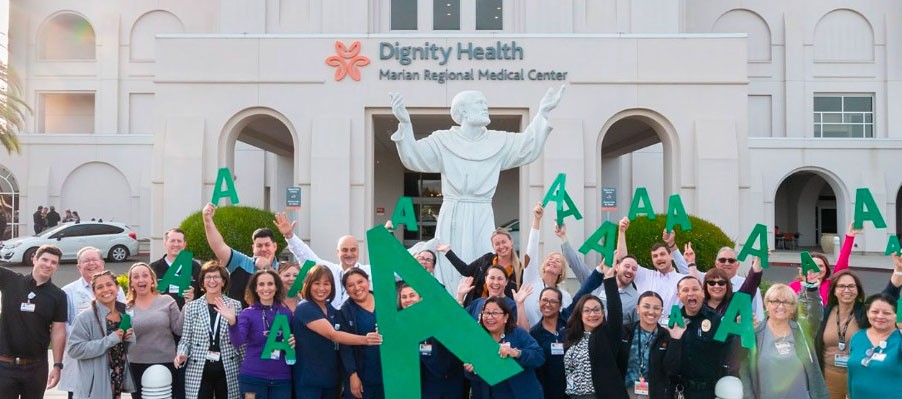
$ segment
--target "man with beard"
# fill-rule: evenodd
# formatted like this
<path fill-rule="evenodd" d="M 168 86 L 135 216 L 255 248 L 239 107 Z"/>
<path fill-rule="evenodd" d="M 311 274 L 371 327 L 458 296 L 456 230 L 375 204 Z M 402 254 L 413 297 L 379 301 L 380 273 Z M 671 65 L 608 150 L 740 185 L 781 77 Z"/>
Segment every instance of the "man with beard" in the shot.
<path fill-rule="evenodd" d="M 251 275 L 258 270 L 263 270 L 268 267 L 277 271 L 278 266 L 276 258 L 277 254 L 277 244 L 274 239 L 274 232 L 267 228 L 260 228 L 254 231 L 252 235 L 253 244 L 252 249 L 253 258 L 243 253 L 233 249 L 226 244 L 213 219 L 217 207 L 209 202 L 203 209 L 202 213 L 208 244 L 221 263 L 226 266 L 230 274 L 230 283 L 228 297 L 241 301 L 243 309 L 249 305 L 243 301 L 246 287 Z"/>
<path fill-rule="evenodd" d="M 728 375 L 738 376 L 738 341 L 735 336 L 729 336 L 724 343 L 713 339 L 720 324 L 721 316 L 711 310 L 704 308 L 704 295 L 701 283 L 696 277 L 686 276 L 677 282 L 678 297 L 683 306 L 681 312 L 686 325 L 686 330 L 676 344 L 681 345 L 680 367 L 672 381 L 673 386 L 671 392 L 682 392 L 686 399 L 713 399 L 715 385 L 720 378 Z"/>
<path fill-rule="evenodd" d="M 622 306 L 623 324 L 631 324 L 637 320 L 636 308 L 639 293 L 634 281 L 638 271 L 638 263 L 636 257 L 628 254 L 623 256 L 618 255 L 620 250 L 614 255 L 621 257 L 615 261 L 614 269 Z M 555 234 L 562 240 L 561 249 L 568 263 L 581 284 L 591 275 L 593 268 L 589 268 L 582 258 L 569 242 L 566 233 L 566 226 L 555 226 Z M 603 286 L 596 289 L 591 293 L 602 299 L 605 311 L 607 310 L 607 298 Z"/>

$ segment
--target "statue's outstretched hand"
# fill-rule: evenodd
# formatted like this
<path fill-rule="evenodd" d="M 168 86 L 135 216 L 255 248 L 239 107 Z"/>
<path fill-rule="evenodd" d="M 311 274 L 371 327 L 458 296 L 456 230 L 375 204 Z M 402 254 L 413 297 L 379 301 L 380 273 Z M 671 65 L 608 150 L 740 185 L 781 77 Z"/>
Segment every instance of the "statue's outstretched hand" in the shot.
<path fill-rule="evenodd" d="M 542 115 L 547 117 L 548 113 L 557 107 L 562 97 L 563 93 L 565 89 L 565 85 L 561 85 L 556 91 L 554 88 L 549 88 L 546 93 L 543 97 L 540 103 L 539 108 L 539 113 Z"/>
<path fill-rule="evenodd" d="M 410 116 L 408 112 L 404 103 L 402 95 L 398 93 L 389 93 L 390 97 L 390 101 L 393 113 L 398 120 L 402 123 L 410 123 Z"/>

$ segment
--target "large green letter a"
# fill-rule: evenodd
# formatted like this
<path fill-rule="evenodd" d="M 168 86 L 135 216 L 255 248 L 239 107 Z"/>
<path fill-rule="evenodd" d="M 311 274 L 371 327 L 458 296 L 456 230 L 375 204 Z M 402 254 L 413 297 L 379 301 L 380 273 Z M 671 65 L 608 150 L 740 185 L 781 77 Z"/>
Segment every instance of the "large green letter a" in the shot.
<path fill-rule="evenodd" d="M 372 265 L 372 277 L 379 330 L 384 339 L 380 349 L 385 398 L 420 398 L 419 343 L 430 337 L 434 337 L 465 363 L 473 364 L 477 374 L 490 385 L 494 385 L 522 371 L 521 367 L 511 358 L 502 359 L 498 355 L 499 345 L 488 334 L 404 248 L 384 227 L 379 226 L 367 231 L 367 243 Z M 403 310 L 397 310 L 395 272 L 421 296 L 421 301 Z"/>

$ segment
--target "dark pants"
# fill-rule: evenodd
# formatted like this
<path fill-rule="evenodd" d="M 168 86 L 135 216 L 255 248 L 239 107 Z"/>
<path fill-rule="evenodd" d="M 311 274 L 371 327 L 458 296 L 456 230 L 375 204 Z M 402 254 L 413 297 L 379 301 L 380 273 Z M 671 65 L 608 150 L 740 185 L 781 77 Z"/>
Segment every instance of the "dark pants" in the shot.
<path fill-rule="evenodd" d="M 8 363 L 0 362 L 0 399 L 38 399 L 43 398 L 46 387 L 48 374 L 48 363 L 45 361 L 27 365 L 17 365 Z"/>
<path fill-rule="evenodd" d="M 150 367 L 157 364 L 129 363 L 136 391 L 130 395 L 134 399 L 142 399 L 141 393 L 142 389 L 141 379 L 145 371 Z M 172 363 L 168 363 L 164 364 L 160 364 L 168 369 L 172 375 L 172 383 L 173 399 L 184 399 L 184 383 L 177 378 L 178 374 Z M 181 396 L 178 396 L 179 391 L 181 391 Z"/>
<path fill-rule="evenodd" d="M 286 380 L 277 380 L 254 377 L 238 374 L 239 386 L 242 397 L 249 392 L 255 393 L 257 399 L 272 399 L 291 398 L 292 382 L 290 379 Z"/>
<path fill-rule="evenodd" d="M 322 388 L 306 387 L 296 387 L 295 392 L 297 398 L 310 399 L 335 399 L 338 395 L 338 390 L 335 388 L 326 389 Z"/>
<path fill-rule="evenodd" d="M 205 365 L 200 386 L 198 393 L 198 399 L 227 399 L 228 395 L 228 385 L 224 369 L 209 370 L 211 368 Z"/>

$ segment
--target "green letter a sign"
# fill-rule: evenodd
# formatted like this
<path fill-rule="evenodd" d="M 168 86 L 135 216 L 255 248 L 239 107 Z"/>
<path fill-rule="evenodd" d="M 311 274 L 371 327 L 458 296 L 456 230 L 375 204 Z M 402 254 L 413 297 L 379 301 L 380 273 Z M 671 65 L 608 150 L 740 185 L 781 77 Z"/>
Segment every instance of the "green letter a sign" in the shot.
<path fill-rule="evenodd" d="M 475 321 L 406 250 L 384 227 L 379 226 L 367 231 L 367 243 L 372 265 L 372 277 L 379 330 L 384 339 L 380 349 L 385 398 L 420 398 L 419 343 L 433 336 L 465 363 L 473 364 L 477 374 L 490 385 L 494 385 L 522 371 L 521 367 L 511 358 L 502 359 L 498 356 L 499 344 Z M 421 296 L 421 301 L 403 310 L 397 310 L 395 282 L 395 272 Z"/>

